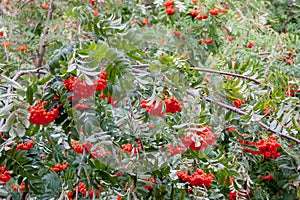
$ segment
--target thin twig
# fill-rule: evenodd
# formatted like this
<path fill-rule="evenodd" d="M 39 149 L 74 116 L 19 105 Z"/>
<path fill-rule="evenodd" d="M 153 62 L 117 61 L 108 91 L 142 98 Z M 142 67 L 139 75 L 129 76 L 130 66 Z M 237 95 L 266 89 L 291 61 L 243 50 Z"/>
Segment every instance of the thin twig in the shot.
<path fill-rule="evenodd" d="M 8 62 L 9 62 L 9 56 L 6 45 L 5 44 L 5 40 L 3 36 L 2 43 L 4 48 L 5 56 L 5 61 Z"/>
<path fill-rule="evenodd" d="M 227 75 L 236 77 L 249 80 L 250 81 L 255 82 L 257 84 L 261 84 L 260 81 L 257 80 L 253 78 L 246 76 L 234 73 L 229 72 L 225 72 L 216 70 L 200 68 L 192 67 L 188 68 L 191 70 L 192 70 L 204 72 L 217 74 L 222 75 Z M 132 65 L 132 68 L 137 69 L 141 68 L 145 68 L 149 67 L 149 64 L 142 64 L 138 65 Z M 134 70 L 133 72 L 135 72 Z"/>
<path fill-rule="evenodd" d="M 16 13 L 17 13 L 25 6 L 30 3 L 34 1 L 35 0 L 30 0 L 26 2 L 21 5 L 20 6 L 17 10 Z"/>
<path fill-rule="evenodd" d="M 149 67 L 149 64 L 141 64 L 137 65 L 132 65 L 133 68 L 144 68 Z"/>
<path fill-rule="evenodd" d="M 49 27 L 45 28 L 42 38 L 42 43 L 41 41 L 40 49 L 38 55 L 38 62 L 36 68 L 40 68 L 42 65 L 42 63 L 45 52 L 47 44 L 47 42 L 46 37 L 49 31 Z M 50 5 L 48 12 L 47 21 L 48 22 L 52 20 L 52 17 L 54 9 L 54 0 L 51 0 Z"/>
<path fill-rule="evenodd" d="M 268 55 L 272 53 L 270 52 L 262 52 L 258 53 L 258 55 Z"/>
<path fill-rule="evenodd" d="M 204 72 L 217 74 L 222 75 L 227 75 L 236 77 L 249 80 L 256 83 L 256 84 L 260 84 L 261 83 L 257 80 L 253 78 L 246 76 L 234 73 L 228 72 L 219 71 L 210 69 L 199 68 L 191 67 L 190 70 L 192 70 Z"/>
<path fill-rule="evenodd" d="M 30 70 L 23 70 L 18 72 L 13 78 L 14 81 L 16 81 L 22 76 L 26 74 L 38 73 L 47 74 L 48 74 L 48 72 L 44 70 L 41 70 L 45 67 L 41 67 L 36 69 Z"/>
<path fill-rule="evenodd" d="M 8 89 L 8 86 L 2 85 L 0 85 L 0 88 Z"/>

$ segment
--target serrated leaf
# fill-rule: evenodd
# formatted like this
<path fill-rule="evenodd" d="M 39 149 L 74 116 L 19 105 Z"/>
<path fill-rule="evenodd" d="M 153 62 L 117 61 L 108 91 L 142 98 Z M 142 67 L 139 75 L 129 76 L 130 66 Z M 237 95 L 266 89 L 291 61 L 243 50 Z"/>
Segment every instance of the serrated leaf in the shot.
<path fill-rule="evenodd" d="M 265 116 L 263 115 L 259 115 L 254 113 L 251 117 L 251 121 L 259 121 Z"/>
<path fill-rule="evenodd" d="M 0 118 L 4 117 L 10 113 L 8 112 L 12 109 L 13 105 L 14 104 L 10 104 L 6 106 L 5 106 L 2 108 L 0 108 Z"/>
<path fill-rule="evenodd" d="M 7 132 L 11 127 L 14 122 L 16 117 L 14 112 L 10 114 L 5 123 L 5 125 L 0 128 L 0 132 Z"/>
<path fill-rule="evenodd" d="M 1 75 L 2 79 L 8 83 L 13 87 L 17 89 L 23 90 L 22 86 L 18 83 L 12 79 L 9 78 L 3 75 Z"/>
<path fill-rule="evenodd" d="M 16 96 L 16 94 L 3 94 L 1 95 L 0 96 L 0 100 L 7 100 L 8 99 Z"/>

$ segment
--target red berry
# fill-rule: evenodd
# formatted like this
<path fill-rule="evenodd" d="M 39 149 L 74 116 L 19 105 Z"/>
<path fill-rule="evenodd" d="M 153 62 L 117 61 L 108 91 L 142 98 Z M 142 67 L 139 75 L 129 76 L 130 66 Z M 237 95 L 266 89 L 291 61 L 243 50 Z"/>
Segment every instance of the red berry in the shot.
<path fill-rule="evenodd" d="M 251 42 L 249 43 L 248 43 L 247 47 L 250 48 L 252 48 L 255 44 Z"/>

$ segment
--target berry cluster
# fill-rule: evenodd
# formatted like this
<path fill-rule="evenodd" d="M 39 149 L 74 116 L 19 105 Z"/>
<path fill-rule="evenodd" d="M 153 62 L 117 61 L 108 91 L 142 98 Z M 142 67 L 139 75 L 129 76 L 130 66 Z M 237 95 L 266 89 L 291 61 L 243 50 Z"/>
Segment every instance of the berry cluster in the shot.
<path fill-rule="evenodd" d="M 149 178 L 151 179 L 144 178 L 143 180 L 147 181 L 151 183 L 155 183 L 155 179 L 153 178 Z M 145 185 L 144 187 L 149 190 L 153 189 L 153 186 L 151 185 Z"/>
<path fill-rule="evenodd" d="M 179 38 L 181 38 L 183 41 L 185 39 L 185 35 L 180 32 L 181 31 L 174 30 L 172 33 Z"/>
<path fill-rule="evenodd" d="M 90 98 L 94 93 L 96 87 L 94 86 L 96 85 L 89 85 L 84 81 L 79 78 L 75 78 L 74 76 L 71 76 L 69 80 L 66 79 L 62 81 L 66 87 L 68 91 L 73 92 L 74 92 L 74 96 L 73 96 L 72 100 L 80 100 L 83 98 Z"/>
<path fill-rule="evenodd" d="M 84 182 L 80 182 L 78 186 L 78 190 L 81 194 L 86 195 L 87 191 L 85 185 L 85 183 Z M 75 190 L 76 192 L 76 187 L 74 188 Z"/>
<path fill-rule="evenodd" d="M 17 186 L 11 186 L 12 189 L 16 191 L 24 191 L 25 189 L 25 182 L 22 182 L 20 186 L 16 185 Z"/>
<path fill-rule="evenodd" d="M 106 79 L 107 79 L 108 74 L 106 72 L 102 71 L 99 76 L 98 80 L 96 82 L 97 88 L 96 86 L 96 91 L 101 91 L 105 89 L 107 85 Z"/>
<path fill-rule="evenodd" d="M 266 115 L 268 115 L 274 112 L 274 109 L 266 108 L 263 110 L 263 113 Z"/>
<path fill-rule="evenodd" d="M 13 43 L 9 42 L 3 42 L 1 45 L 1 46 L 6 47 L 12 46 L 10 45 Z"/>
<path fill-rule="evenodd" d="M 72 200 L 73 194 L 72 190 L 71 192 L 70 190 L 67 195 L 69 200 Z"/>
<path fill-rule="evenodd" d="M 264 155 L 265 160 L 267 160 L 270 158 L 276 159 L 276 158 L 280 156 L 280 153 L 277 152 L 277 149 L 280 148 L 280 144 L 276 141 L 276 137 L 274 136 L 270 136 L 267 141 L 263 139 L 262 139 L 258 142 L 247 142 L 249 141 L 239 139 L 239 140 L 242 144 L 253 145 L 257 147 L 259 149 L 257 150 L 252 150 L 245 147 L 243 147 L 243 150 L 250 153 L 255 154 Z"/>
<path fill-rule="evenodd" d="M 214 42 L 214 40 L 212 39 L 200 39 L 199 42 L 202 43 L 210 44 Z"/>
<path fill-rule="evenodd" d="M 86 142 L 81 145 L 79 145 L 77 141 L 73 141 L 72 140 L 71 145 L 75 152 L 79 154 L 83 154 L 84 147 L 87 154 L 88 153 L 89 153 L 92 147 L 92 144 L 88 142 Z"/>
<path fill-rule="evenodd" d="M 150 113 L 150 114 L 154 116 L 158 116 L 161 117 L 165 115 L 164 111 L 163 113 L 162 110 L 162 104 L 160 101 L 157 107 L 155 107 L 156 103 L 156 101 L 155 101 L 150 105 L 148 105 L 148 102 L 150 101 L 142 99 L 141 102 L 141 107 L 146 109 L 146 111 Z M 171 97 L 173 98 L 166 98 L 164 101 L 166 109 L 166 113 L 172 113 L 181 112 L 182 110 L 179 103 L 175 97 Z"/>
<path fill-rule="evenodd" d="M 173 98 L 167 98 L 164 100 L 166 107 L 166 112 L 168 113 L 172 113 L 181 112 L 182 110 L 179 103 L 175 98 L 176 97 L 171 97 Z"/>
<path fill-rule="evenodd" d="M 99 76 L 99 77 L 95 82 L 94 80 L 94 84 L 90 85 L 89 85 L 84 81 L 79 78 L 73 77 L 75 76 L 70 76 L 70 79 L 66 79 L 62 80 L 67 90 L 74 93 L 73 100 L 80 100 L 83 98 L 89 98 L 93 95 L 95 91 L 101 91 L 105 89 L 107 85 L 106 79 L 108 75 L 106 72 L 102 71 Z"/>
<path fill-rule="evenodd" d="M 49 5 L 43 4 L 41 6 L 42 9 L 48 9 L 49 7 Z"/>
<path fill-rule="evenodd" d="M 3 183 L 0 183 L 0 185 L 6 185 L 6 184 L 11 178 L 9 171 L 6 170 L 6 166 L 4 166 L 3 163 L 0 167 L 0 181 Z"/>
<path fill-rule="evenodd" d="M 80 100 L 77 104 L 72 107 L 78 110 L 85 110 L 93 106 L 91 105 L 93 104 L 84 104 L 82 100 Z"/>
<path fill-rule="evenodd" d="M 237 98 L 233 103 L 233 105 L 237 108 L 241 107 L 245 102 L 244 100 L 241 100 Z"/>
<path fill-rule="evenodd" d="M 271 174 L 265 176 L 261 176 L 261 179 L 264 180 L 270 180 L 274 179 L 274 176 Z"/>
<path fill-rule="evenodd" d="M 140 141 L 136 141 L 135 144 L 136 142 L 137 147 L 133 147 L 133 145 L 131 144 L 123 144 L 122 147 L 123 150 L 129 153 L 132 153 L 133 149 L 135 154 L 142 149 L 142 147 Z"/>
<path fill-rule="evenodd" d="M 180 154 L 187 148 L 183 145 L 177 145 L 179 144 L 175 145 L 167 144 L 166 147 L 168 148 L 167 152 L 171 155 L 169 156 L 173 156 L 177 154 Z"/>
<path fill-rule="evenodd" d="M 194 18 L 197 20 L 201 20 L 206 19 L 210 16 L 207 14 L 203 14 L 202 11 L 196 10 L 197 9 L 193 9 L 189 11 L 189 14 Z"/>
<path fill-rule="evenodd" d="M 255 43 L 251 42 L 250 41 L 247 45 L 248 48 L 251 48 L 255 46 Z"/>
<path fill-rule="evenodd" d="M 47 101 L 42 102 L 38 101 L 37 102 L 37 106 L 30 106 L 29 108 L 30 116 L 29 120 L 32 124 L 41 125 L 45 126 L 45 125 L 54 121 L 57 117 L 59 113 L 58 109 L 54 108 L 51 111 L 47 112 L 46 113 L 46 109 L 44 107 L 47 103 Z"/>
<path fill-rule="evenodd" d="M 173 15 L 175 13 L 175 9 L 173 8 L 174 4 L 174 1 L 168 1 L 163 5 L 165 6 L 167 15 Z"/>
<path fill-rule="evenodd" d="M 228 10 L 226 9 L 217 9 L 213 7 L 209 12 L 211 15 L 215 15 L 215 16 L 220 14 L 221 13 L 228 13 Z"/>
<path fill-rule="evenodd" d="M 24 51 L 28 50 L 28 46 L 21 46 L 16 49 L 20 51 Z"/>
<path fill-rule="evenodd" d="M 65 170 L 68 166 L 69 163 L 67 162 L 64 164 L 55 164 L 53 168 L 50 168 L 50 171 L 57 172 L 59 172 Z"/>
<path fill-rule="evenodd" d="M 105 158 L 109 155 L 113 153 L 111 151 L 101 152 L 100 154 L 100 152 L 96 150 L 92 152 L 91 153 L 91 157 L 95 159 L 96 158 L 101 158 L 99 157 L 104 158 Z"/>
<path fill-rule="evenodd" d="M 95 193 L 95 197 L 99 197 L 100 196 L 101 188 L 98 190 L 96 190 L 92 188 L 90 188 L 88 195 L 89 198 L 93 198 L 93 197 Z M 84 195 L 84 197 L 87 193 L 87 190 L 85 184 L 86 183 L 80 182 L 78 186 L 78 192 Z M 76 187 L 74 187 L 73 190 L 73 192 L 71 191 L 68 192 L 68 199 L 71 200 L 72 200 L 72 198 L 74 194 L 76 191 Z"/>
<path fill-rule="evenodd" d="M 193 174 L 189 175 L 188 172 L 185 172 L 177 171 L 177 175 L 181 180 L 185 182 L 189 182 L 192 186 L 197 186 L 201 187 L 203 186 L 207 187 L 211 185 L 213 181 L 214 175 L 212 174 L 208 174 L 202 171 L 202 170 L 197 168 L 195 172 Z"/>
<path fill-rule="evenodd" d="M 226 130 L 229 134 L 230 133 L 235 130 L 235 128 L 231 126 Z"/>
<path fill-rule="evenodd" d="M 148 20 L 147 18 L 143 18 L 142 23 L 143 25 L 147 25 L 149 21 Z"/>
<path fill-rule="evenodd" d="M 290 83 L 288 90 L 286 91 L 286 95 L 287 97 L 291 97 L 296 96 L 297 93 L 300 93 L 300 87 L 299 89 L 297 85 L 291 85 Z"/>
<path fill-rule="evenodd" d="M 17 151 L 22 149 L 23 150 L 28 150 L 32 148 L 34 144 L 34 143 L 32 140 L 31 142 L 27 142 L 20 144 L 18 144 L 16 149 Z"/>
<path fill-rule="evenodd" d="M 152 116 L 156 116 L 163 117 L 165 114 L 166 113 L 162 111 L 163 107 L 162 109 L 162 103 L 160 102 L 157 107 L 155 107 L 156 103 L 156 101 L 155 101 L 150 105 L 146 105 L 150 102 L 147 100 L 142 99 L 141 102 L 141 107 L 146 109 L 146 111 L 150 113 Z"/>
<path fill-rule="evenodd" d="M 288 51 L 284 54 L 286 55 L 280 54 L 277 58 L 282 60 L 280 61 L 284 61 L 289 65 L 294 64 L 295 62 L 295 58 L 297 57 L 296 54 L 297 56 L 296 52 L 297 54 L 297 49 L 292 49 Z"/>
<path fill-rule="evenodd" d="M 96 198 L 100 196 L 100 194 L 98 190 L 96 190 L 90 189 L 89 194 L 88 193 L 89 198 L 93 198 L 93 193 L 95 193 L 95 196 Z M 101 192 L 101 191 L 100 190 L 100 192 Z"/>
<path fill-rule="evenodd" d="M 186 137 L 182 138 L 182 141 L 185 145 L 186 146 L 196 151 L 201 150 L 204 148 L 206 148 L 212 144 L 215 140 L 217 136 L 216 132 L 214 135 L 211 131 L 212 131 L 212 127 L 208 126 L 201 126 L 198 128 L 202 128 L 204 130 L 200 131 L 195 131 L 195 133 L 196 135 L 201 137 L 200 145 L 196 146 L 196 142 L 194 140 L 192 135 L 184 136 Z"/>

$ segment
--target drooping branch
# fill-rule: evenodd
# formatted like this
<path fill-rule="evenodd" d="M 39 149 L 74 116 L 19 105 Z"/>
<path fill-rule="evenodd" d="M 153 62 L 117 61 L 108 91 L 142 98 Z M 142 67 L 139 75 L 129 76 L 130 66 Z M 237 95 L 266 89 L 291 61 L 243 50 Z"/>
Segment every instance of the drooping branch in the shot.
<path fill-rule="evenodd" d="M 222 75 L 227 75 L 236 77 L 248 80 L 253 82 L 257 84 L 261 84 L 260 81 L 257 80 L 251 77 L 246 76 L 234 73 L 221 71 L 209 69 L 202 68 L 190 67 L 189 69 L 191 70 L 204 72 L 209 73 L 217 74 Z M 132 68 L 135 69 L 145 68 L 149 67 L 149 64 L 140 64 L 138 65 L 132 65 Z"/>
<path fill-rule="evenodd" d="M 254 82 L 258 84 L 260 84 L 261 83 L 257 80 L 250 77 L 232 73 L 214 70 L 200 68 L 196 68 L 192 67 L 191 70 L 195 70 L 205 72 L 218 74 L 223 75 L 228 75 L 237 77 L 249 80 Z M 226 104 L 221 102 L 215 101 L 210 98 L 206 97 L 199 97 L 211 103 L 216 103 L 217 105 L 226 109 L 234 112 L 241 115 L 245 115 L 248 113 L 244 111 L 232 106 Z M 284 134 L 277 131 L 273 129 L 267 125 L 262 122 L 258 122 L 259 125 L 268 131 L 279 136 L 293 141 L 299 144 L 300 144 L 300 140 L 299 140 L 296 138 L 289 135 Z M 147 64 L 141 64 L 137 65 L 132 65 L 133 69 L 138 69 L 143 68 L 149 67 L 149 65 Z M 186 93 L 193 96 L 194 97 L 196 97 L 196 95 L 189 91 L 186 91 Z M 133 70 L 133 72 L 137 72 L 134 70 Z M 172 82 L 170 81 L 169 81 L 170 83 Z"/>
<path fill-rule="evenodd" d="M 0 88 L 7 89 L 8 89 L 8 86 L 4 85 L 0 85 Z"/>
<path fill-rule="evenodd" d="M 237 108 L 226 104 L 218 101 L 216 101 L 210 98 L 206 97 L 199 97 L 202 99 L 208 102 L 212 103 L 216 103 L 217 105 L 226 109 L 234 112 L 241 115 L 245 115 L 248 113 Z M 288 139 L 297 143 L 300 144 L 300 140 L 296 138 L 289 135 L 284 134 L 277 131 L 273 129 L 267 125 L 262 122 L 258 122 L 259 125 L 268 131 L 281 137 Z M 196 97 L 196 95 L 189 91 L 186 91 L 188 94 L 194 97 Z"/>
<path fill-rule="evenodd" d="M 39 67 L 41 68 L 37 68 L 32 70 L 23 70 L 18 72 L 13 78 L 14 81 L 16 81 L 22 76 L 26 74 L 40 73 L 44 74 L 48 74 L 48 72 L 44 70 L 41 70 L 45 67 Z"/>
<path fill-rule="evenodd" d="M 40 68 L 42 65 L 42 63 L 45 52 L 47 44 L 47 42 L 46 37 L 49 31 L 49 27 L 45 28 L 42 38 L 41 44 L 40 45 L 40 49 L 38 55 L 38 62 L 36 68 Z M 54 8 L 54 0 L 51 0 L 50 5 L 48 12 L 47 18 L 47 22 L 51 21 L 52 19 Z"/>
<path fill-rule="evenodd" d="M 236 77 L 249 80 L 250 81 L 257 83 L 255 84 L 259 84 L 261 83 L 257 80 L 253 78 L 246 76 L 234 73 L 229 72 L 225 72 L 216 70 L 209 69 L 199 68 L 191 67 L 190 70 L 192 70 L 204 72 L 216 74 L 223 75 L 227 75 Z"/>

